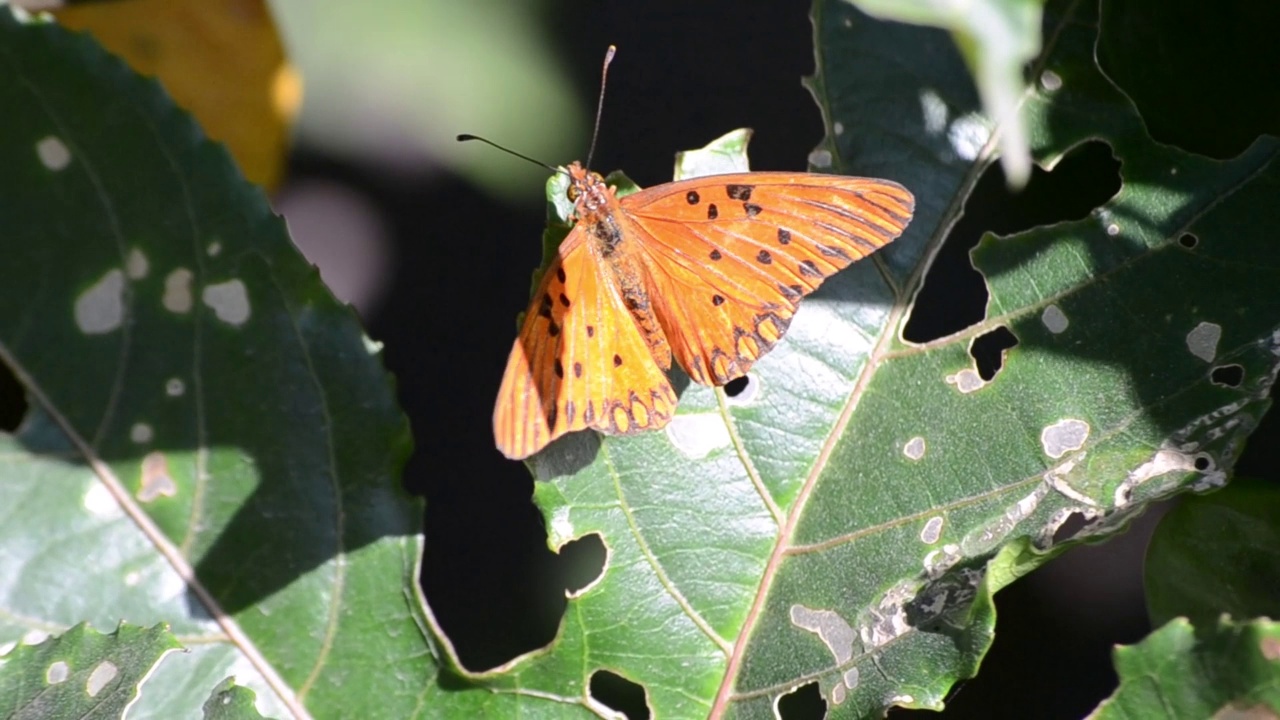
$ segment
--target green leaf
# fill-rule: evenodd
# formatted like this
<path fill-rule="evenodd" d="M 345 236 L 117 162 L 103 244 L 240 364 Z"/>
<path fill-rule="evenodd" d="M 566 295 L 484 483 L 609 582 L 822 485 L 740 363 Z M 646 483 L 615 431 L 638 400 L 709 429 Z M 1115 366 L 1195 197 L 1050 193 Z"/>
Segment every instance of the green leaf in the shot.
<path fill-rule="evenodd" d="M 977 0 L 961 3 L 926 0 L 846 0 L 874 17 L 942 28 L 949 31 L 972 73 L 982 98 L 985 111 L 999 134 L 1003 167 L 1010 184 L 1017 187 L 1024 185 L 1029 177 L 1030 167 L 1026 120 L 1020 116 L 1020 108 L 1025 99 L 1024 66 L 1035 58 L 1041 48 L 1040 29 L 1044 0 Z M 816 8 L 829 0 L 816 0 Z"/>
<path fill-rule="evenodd" d="M 609 552 L 602 577 L 572 598 L 554 645 L 473 680 L 496 691 L 579 696 L 597 670 L 607 670 L 641 685 L 654 716 L 772 717 L 779 696 L 817 682 L 832 717 L 876 717 L 893 705 L 937 709 L 956 680 L 974 674 L 995 630 L 991 593 L 1076 543 L 1117 533 L 1151 501 L 1193 487 L 1220 485 L 1267 403 L 1280 345 L 1270 229 L 1280 222 L 1278 144 L 1267 138 L 1230 162 L 1209 161 L 1150 141 L 1134 108 L 1093 63 L 1097 9 L 1088 3 L 1054 3 L 1047 10 L 1050 43 L 1035 64 L 1034 85 L 1022 88 L 1034 157 L 1047 168 L 1089 137 L 1107 141 L 1122 162 L 1120 192 L 1086 218 L 983 242 L 973 256 L 991 291 L 987 318 L 962 332 L 919 346 L 900 338 L 926 269 L 993 155 L 990 128 L 951 41 L 937 30 L 870 21 L 844 2 L 817 2 L 814 17 L 819 73 L 809 81 L 829 132 L 810 159 L 816 170 L 894 178 L 916 193 L 916 217 L 900 241 L 836 276 L 803 303 L 784 341 L 754 367 L 747 388 L 734 396 L 692 384 L 682 390 L 678 414 L 664 431 L 614 439 L 578 432 L 530 460 L 552 548 L 597 533 Z M 982 379 L 969 352 L 971 342 L 1002 327 L 1019 339 L 994 378 Z M 1239 365 L 1244 379 L 1233 387 L 1211 381 L 1215 367 Z M 1074 537 L 1059 537 L 1072 516 L 1086 521 Z"/>
<path fill-rule="evenodd" d="M 1239 623 L 1229 620 L 1193 625 L 1184 618 L 1171 621 L 1136 645 L 1118 647 L 1114 652 L 1114 662 L 1121 681 L 1118 689 L 1089 716 L 1093 720 L 1104 720 L 1155 717 L 1192 720 L 1215 717 L 1273 717 L 1280 709 L 1280 626 L 1266 619 Z"/>
<path fill-rule="evenodd" d="M 235 685 L 234 678 L 227 678 L 211 692 L 203 707 L 203 717 L 207 720 L 253 720 L 262 718 L 255 708 L 255 694 L 249 689 Z"/>
<path fill-rule="evenodd" d="M 35 644 L 29 644 L 30 637 L 0 656 L 0 717 L 19 719 L 106 718 L 121 717 L 138 697 L 140 684 L 166 653 L 181 647 L 165 625 L 160 624 L 148 629 L 122 624 L 111 635 L 103 635 L 82 622 L 57 637 L 48 637 Z"/>
<path fill-rule="evenodd" d="M 49 24 L 22 25 L 0 6 L 0 101 L 5 120 L 0 146 L 0 358 L 24 384 L 31 410 L 15 435 L 0 434 L 0 644 L 38 631 L 60 632 L 86 621 L 98 627 L 166 621 L 191 652 L 168 657 L 150 676 L 134 712 L 157 717 L 195 717 L 215 683 L 230 675 L 255 691 L 263 714 L 295 717 L 308 708 L 355 716 L 374 698 L 388 716 L 411 717 L 423 707 L 437 672 L 417 587 L 421 507 L 402 493 L 396 476 L 410 446 L 407 425 L 394 402 L 390 380 L 350 308 L 338 305 L 294 247 L 260 191 L 243 181 L 223 147 L 210 143 L 153 81 L 141 78 L 86 37 Z"/>
<path fill-rule="evenodd" d="M 1188 497 L 1161 519 L 1148 547 L 1144 570 L 1148 608 L 1153 624 L 1162 624 L 1178 616 L 1186 616 L 1196 625 L 1211 625 L 1223 612 L 1237 618 L 1280 617 L 1280 494 L 1272 483 L 1249 478 L 1236 478 L 1227 488 L 1209 495 Z"/>

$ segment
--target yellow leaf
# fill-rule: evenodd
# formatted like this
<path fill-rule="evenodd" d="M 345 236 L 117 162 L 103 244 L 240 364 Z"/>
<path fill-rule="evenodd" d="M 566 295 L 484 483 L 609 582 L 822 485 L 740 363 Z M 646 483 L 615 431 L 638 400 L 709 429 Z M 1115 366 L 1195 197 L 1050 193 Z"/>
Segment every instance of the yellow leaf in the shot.
<path fill-rule="evenodd" d="M 282 175 L 290 126 L 301 103 L 302 86 L 300 77 L 285 60 L 282 44 L 264 0 L 124 0 L 79 5 L 54 12 L 59 21 L 69 28 L 88 30 L 104 47 L 121 56 L 139 73 L 157 76 L 177 103 L 195 115 L 210 137 L 227 145 L 247 179 L 271 189 Z"/>

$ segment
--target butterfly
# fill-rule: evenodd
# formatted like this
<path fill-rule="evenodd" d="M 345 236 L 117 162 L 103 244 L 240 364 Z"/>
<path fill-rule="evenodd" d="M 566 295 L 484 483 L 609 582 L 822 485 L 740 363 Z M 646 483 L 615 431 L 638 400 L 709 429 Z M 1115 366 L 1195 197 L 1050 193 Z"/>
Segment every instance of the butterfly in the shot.
<path fill-rule="evenodd" d="M 496 447 L 511 460 L 529 457 L 563 434 L 591 428 L 610 436 L 663 428 L 672 418 L 678 400 L 666 373 L 674 359 L 695 383 L 720 386 L 745 375 L 784 335 L 800 301 L 828 277 L 897 238 L 913 216 L 914 197 L 907 189 L 889 180 L 805 173 L 755 172 L 714 175 L 657 185 L 620 198 L 601 176 L 574 162 L 567 169 L 575 224 L 550 263 L 530 303 L 504 373 L 493 416 Z"/>

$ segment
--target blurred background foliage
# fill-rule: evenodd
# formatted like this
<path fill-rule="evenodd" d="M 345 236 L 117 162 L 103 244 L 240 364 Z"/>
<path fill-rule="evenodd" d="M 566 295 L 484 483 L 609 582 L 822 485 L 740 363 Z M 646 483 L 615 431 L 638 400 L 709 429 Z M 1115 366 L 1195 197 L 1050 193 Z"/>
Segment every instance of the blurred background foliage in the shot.
<path fill-rule="evenodd" d="M 600 547 L 570 547 L 558 557 L 546 549 L 542 520 L 530 502 L 532 483 L 523 465 L 506 461 L 494 450 L 489 425 L 493 397 L 540 252 L 546 170 L 453 137 L 460 132 L 477 133 L 554 165 L 586 155 L 603 51 L 617 44 L 594 167 L 604 172 L 622 167 L 643 186 L 669 180 L 675 150 L 698 146 L 735 127 L 753 127 L 752 168 L 800 171 L 823 134 L 821 117 L 800 80 L 815 69 L 807 8 L 793 2 L 562 0 L 366 0 L 354 3 L 277 0 L 112 0 L 60 11 L 67 25 L 88 28 L 142 71 L 160 73 L 173 96 L 198 113 L 211 135 L 232 144 L 247 175 L 269 188 L 297 243 L 340 298 L 356 305 L 398 379 L 400 398 L 413 425 L 417 450 L 406 471 L 406 486 L 428 498 L 423 588 L 468 667 L 487 668 L 551 641 L 565 605 L 564 592 L 600 566 Z M 998 638 L 979 675 L 949 699 L 946 717 L 1004 716 L 1082 717 L 1116 686 L 1110 647 L 1138 641 L 1149 631 L 1140 571 L 1148 534 L 1158 518 L 1151 512 L 1132 532 L 1103 546 L 1078 548 L 1000 593 Z M 1260 133 L 1280 133 L 1280 49 L 1267 34 L 1280 24 L 1280 7 L 1230 0 L 1212 4 L 1146 0 L 1103 4 L 1102 68 L 1135 99 L 1155 139 L 1215 157 L 1233 156 Z M 1067 156 L 1051 173 L 1033 167 L 1026 191 L 1011 194 L 1000 167 L 987 170 L 936 262 L 912 317 L 933 317 L 920 342 L 982 318 L 987 291 L 966 260 L 968 251 L 985 231 L 1010 232 L 1058 217 L 1063 206 L 1092 205 L 1116 182 L 1116 164 L 1104 144 L 1090 143 Z M 1263 476 L 1274 468 L 1275 419 L 1267 420 L 1237 470 Z"/>

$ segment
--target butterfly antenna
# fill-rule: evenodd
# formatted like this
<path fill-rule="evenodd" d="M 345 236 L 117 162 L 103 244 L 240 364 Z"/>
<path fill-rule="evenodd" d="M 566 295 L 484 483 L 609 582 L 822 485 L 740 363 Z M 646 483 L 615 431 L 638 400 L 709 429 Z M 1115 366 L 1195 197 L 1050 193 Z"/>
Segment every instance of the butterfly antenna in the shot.
<path fill-rule="evenodd" d="M 460 134 L 455 137 L 458 142 L 473 141 L 479 141 L 489 145 L 501 151 L 545 168 L 555 172 L 564 172 L 564 171 L 543 162 L 522 154 L 500 145 L 483 137 L 469 134 Z"/>
<path fill-rule="evenodd" d="M 601 122 L 607 77 L 608 68 L 616 52 L 616 46 L 610 45 L 607 50 L 604 60 L 603 65 L 600 90 L 593 134 L 591 143 L 585 164 L 587 168 L 591 168 L 591 162 L 594 152 Z"/>

